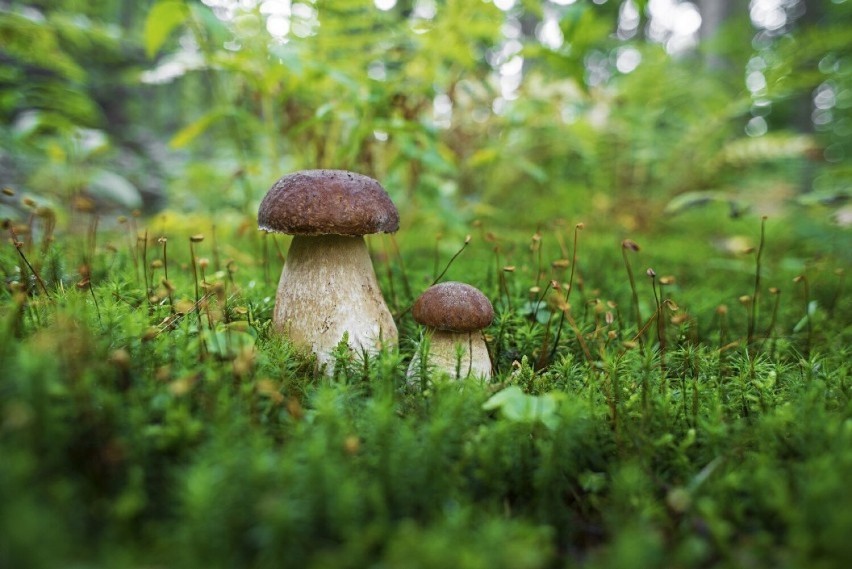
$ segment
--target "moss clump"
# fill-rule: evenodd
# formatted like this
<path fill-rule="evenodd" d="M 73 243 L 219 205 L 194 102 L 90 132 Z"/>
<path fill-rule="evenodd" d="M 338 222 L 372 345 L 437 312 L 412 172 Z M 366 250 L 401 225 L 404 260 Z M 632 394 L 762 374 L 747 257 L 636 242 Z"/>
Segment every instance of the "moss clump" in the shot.
<path fill-rule="evenodd" d="M 644 247 L 635 261 L 666 268 L 677 278 L 635 282 L 637 306 L 616 241 L 592 238 L 579 247 L 571 296 L 564 262 L 539 272 L 536 258 L 561 257 L 543 243 L 531 262 L 522 246 L 510 272 L 495 266 L 487 248 L 461 258 L 450 268 L 453 278 L 479 274 L 498 314 L 485 335 L 496 367 L 492 382 L 446 382 L 428 372 L 412 385 L 405 372 L 416 351 L 417 327 L 394 295 L 402 342 L 399 349 L 361 358 L 340 347 L 331 376 L 314 376 L 314 362 L 269 329 L 275 288 L 273 248 L 252 236 L 220 232 L 220 252 L 193 227 L 172 227 L 165 242 L 152 230 L 131 246 L 123 233 L 102 232 L 81 278 L 76 262 L 92 243 L 61 233 L 50 246 L 5 247 L 0 254 L 7 285 L 0 295 L 0 505 L 0 566 L 53 567 L 62 564 L 110 566 L 251 567 L 585 567 L 834 566 L 851 555 L 848 537 L 852 527 L 852 440 L 849 373 L 850 301 L 826 256 L 805 268 L 811 285 L 808 303 L 792 281 L 803 269 L 773 255 L 772 233 L 764 255 L 761 295 L 755 295 L 754 257 L 728 259 L 738 267 L 725 277 L 702 272 L 677 238 L 655 235 L 652 261 Z M 387 278 L 428 283 L 431 258 L 410 257 L 408 274 L 378 271 Z M 737 306 L 742 295 L 757 297 L 760 307 Z M 806 258 L 815 252 L 791 247 L 787 254 Z M 783 283 L 782 303 L 766 291 Z"/>

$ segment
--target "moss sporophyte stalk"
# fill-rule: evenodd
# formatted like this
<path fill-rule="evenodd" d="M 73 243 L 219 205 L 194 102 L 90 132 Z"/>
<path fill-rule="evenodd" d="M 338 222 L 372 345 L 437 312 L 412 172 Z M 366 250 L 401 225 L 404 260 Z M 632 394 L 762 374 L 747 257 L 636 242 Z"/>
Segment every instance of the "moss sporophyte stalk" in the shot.
<path fill-rule="evenodd" d="M 722 265 L 710 242 L 714 223 L 684 251 L 677 235 L 644 236 L 643 260 L 655 268 L 632 288 L 617 239 L 589 227 L 566 263 L 566 246 L 542 225 L 535 258 L 530 260 L 528 232 L 502 230 L 499 258 L 490 242 L 447 236 L 446 243 L 464 242 L 465 256 L 448 247 L 447 281 L 436 284 L 430 238 L 397 235 L 412 286 L 424 294 L 394 320 L 399 341 L 354 351 L 351 332 L 341 332 L 324 367 L 275 322 L 277 286 L 264 282 L 260 244 L 248 231 L 217 221 L 221 268 L 215 269 L 209 220 L 139 219 L 134 247 L 110 247 L 127 240 L 126 226 L 102 221 L 94 250 L 90 235 L 59 230 L 48 247 L 20 238 L 0 249 L 0 266 L 9 283 L 0 302 L 0 390 L 0 453 L 5 458 L 0 483 L 0 555 L 5 566 L 55 566 L 59 558 L 122 566 L 120 559 L 149 564 L 171 561 L 187 567 L 215 565 L 225 558 L 244 566 L 277 566 L 284 557 L 305 566 L 383 563 L 402 567 L 413 559 L 435 559 L 435 566 L 464 566 L 460 554 L 500 567 L 547 567 L 565 564 L 567 552 L 584 567 L 609 566 L 624 546 L 634 559 L 657 556 L 697 567 L 750 555 L 831 562 L 845 558 L 851 442 L 844 412 L 849 373 L 849 301 L 830 263 L 808 265 L 807 271 L 789 272 L 774 247 L 790 251 L 802 245 L 767 238 L 761 260 L 761 291 L 767 306 L 752 319 L 754 262 L 739 255 L 742 278 L 707 271 L 707 263 Z M 326 277 L 342 267 L 365 272 L 381 293 L 399 273 L 382 270 L 397 257 L 374 247 L 374 261 L 359 236 L 294 236 L 284 266 L 304 276 L 320 300 L 335 297 Z M 781 283 L 794 281 L 800 289 L 785 303 Z M 307 254 L 321 250 L 333 269 Z M 636 305 L 644 320 L 627 317 Z"/>

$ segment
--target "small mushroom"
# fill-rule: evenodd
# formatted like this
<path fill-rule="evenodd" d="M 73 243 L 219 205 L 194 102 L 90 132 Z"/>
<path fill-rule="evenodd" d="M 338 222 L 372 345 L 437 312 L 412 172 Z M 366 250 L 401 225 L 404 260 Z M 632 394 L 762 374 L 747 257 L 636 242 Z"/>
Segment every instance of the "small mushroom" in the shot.
<path fill-rule="evenodd" d="M 490 325 L 494 315 L 493 307 L 487 297 L 474 286 L 458 282 L 445 282 L 429 288 L 416 300 L 412 308 L 412 315 L 415 321 L 427 327 L 430 340 L 427 362 L 429 366 L 447 373 L 455 379 L 463 379 L 472 375 L 487 379 L 491 377 L 491 360 L 481 330 Z M 419 355 L 415 355 L 408 370 L 408 377 L 413 379 L 420 365 Z"/>
<path fill-rule="evenodd" d="M 310 349 L 317 357 L 318 363 L 331 373 L 333 364 L 332 352 L 347 333 L 349 347 L 355 352 L 375 353 L 384 345 L 396 345 L 398 331 L 381 293 L 363 235 L 395 232 L 399 225 L 398 212 L 387 193 L 378 182 L 364 175 L 338 170 L 305 170 L 278 179 L 259 205 L 258 224 L 260 229 L 294 235 L 280 278 L 273 315 L 273 326 L 299 346 Z"/>

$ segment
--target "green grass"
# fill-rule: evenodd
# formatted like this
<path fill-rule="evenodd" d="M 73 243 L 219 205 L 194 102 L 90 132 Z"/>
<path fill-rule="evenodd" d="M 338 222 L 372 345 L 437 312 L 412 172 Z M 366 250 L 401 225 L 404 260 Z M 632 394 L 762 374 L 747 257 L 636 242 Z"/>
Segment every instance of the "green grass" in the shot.
<path fill-rule="evenodd" d="M 760 219 L 727 220 L 704 210 L 660 222 L 655 232 L 631 236 L 604 222 L 587 222 L 578 237 L 569 311 L 561 318 L 572 267 L 552 261 L 574 258 L 574 224 L 549 223 L 528 232 L 487 221 L 470 228 L 471 240 L 443 277 L 482 287 L 498 313 L 487 335 L 497 374 L 489 385 L 428 378 L 426 390 L 406 385 L 405 371 L 420 333 L 406 309 L 462 247 L 465 235 L 427 236 L 412 230 L 398 234 L 399 255 L 388 237 L 371 239 L 376 269 L 400 329 L 400 349 L 363 362 L 341 356 L 334 378 L 314 377 L 311 362 L 270 330 L 269 321 L 286 238 L 260 236 L 250 220 L 219 218 L 214 238 L 210 218 L 167 215 L 148 220 L 77 220 L 83 231 L 47 235 L 39 218 L 12 228 L 20 247 L 6 241 L 0 249 L 0 361 L 0 567 L 508 567 L 841 567 L 852 555 L 852 387 L 849 376 L 852 304 L 840 270 L 849 264 L 849 233 L 806 216 L 768 221 L 757 280 L 757 253 L 718 246 L 738 234 L 757 247 L 760 241 Z M 641 245 L 629 253 L 639 311 L 639 327 L 620 243 L 629 237 Z"/>

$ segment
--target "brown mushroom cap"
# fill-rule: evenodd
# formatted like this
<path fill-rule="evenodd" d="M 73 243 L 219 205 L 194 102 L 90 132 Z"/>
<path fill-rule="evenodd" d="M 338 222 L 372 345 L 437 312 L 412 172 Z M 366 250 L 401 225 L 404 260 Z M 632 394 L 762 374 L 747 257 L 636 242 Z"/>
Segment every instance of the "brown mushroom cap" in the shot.
<path fill-rule="evenodd" d="M 464 283 L 456 282 L 444 282 L 429 288 L 416 300 L 412 308 L 412 316 L 419 323 L 442 331 L 467 332 L 483 329 L 492 323 L 494 313 L 493 308 L 487 297 L 475 287 Z"/>
<path fill-rule="evenodd" d="M 399 226 L 399 218 L 397 210 L 384 188 L 375 180 L 363 175 L 343 170 L 304 170 L 281 177 L 268 192 L 260 204 L 258 212 L 258 224 L 260 229 L 295 235 L 323 235 L 328 234 L 353 236 L 384 232 L 395 232 Z"/>

